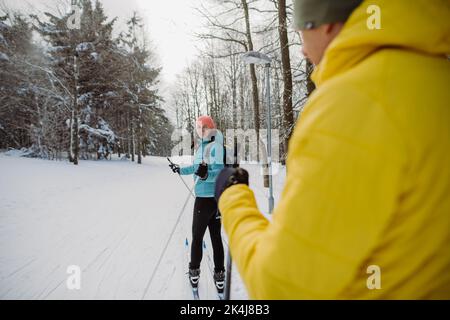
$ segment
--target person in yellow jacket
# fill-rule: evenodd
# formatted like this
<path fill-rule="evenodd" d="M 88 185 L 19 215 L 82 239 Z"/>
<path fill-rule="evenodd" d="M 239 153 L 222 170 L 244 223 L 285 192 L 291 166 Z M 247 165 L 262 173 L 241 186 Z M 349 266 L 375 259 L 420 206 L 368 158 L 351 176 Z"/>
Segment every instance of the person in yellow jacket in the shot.
<path fill-rule="evenodd" d="M 217 180 L 216 191 L 224 227 L 228 235 L 232 255 L 252 299 L 450 299 L 450 60 L 450 5 L 448 1 L 408 0 L 353 1 L 318 0 L 294 0 L 296 29 L 302 34 L 304 54 L 316 65 L 312 77 L 317 88 L 308 101 L 291 137 L 287 161 L 287 176 L 281 198 L 275 208 L 270 222 L 259 212 L 253 192 L 248 186 L 248 176 L 244 169 L 224 169 Z M 379 26 L 368 23 L 374 10 L 379 10 Z"/>

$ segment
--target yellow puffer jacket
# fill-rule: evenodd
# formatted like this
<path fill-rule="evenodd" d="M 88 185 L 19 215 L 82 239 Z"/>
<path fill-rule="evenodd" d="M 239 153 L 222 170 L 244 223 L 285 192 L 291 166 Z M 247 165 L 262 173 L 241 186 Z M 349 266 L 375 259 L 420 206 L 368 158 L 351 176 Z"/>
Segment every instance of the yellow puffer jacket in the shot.
<path fill-rule="evenodd" d="M 330 45 L 313 75 L 317 89 L 310 98 L 290 141 L 285 186 L 270 223 L 259 213 L 253 192 L 247 186 L 237 185 L 226 190 L 219 201 L 224 227 L 230 239 L 231 252 L 251 297 L 255 299 L 424 299 L 450 298 L 450 61 L 445 57 L 450 51 L 450 5 L 448 1 L 408 0 L 365 1 L 353 13 L 338 36 Z M 372 3 L 381 8 L 381 30 L 369 30 L 366 26 L 367 8 Z M 381 289 L 368 289 L 367 283 L 373 284 L 372 265 L 379 266 Z"/>

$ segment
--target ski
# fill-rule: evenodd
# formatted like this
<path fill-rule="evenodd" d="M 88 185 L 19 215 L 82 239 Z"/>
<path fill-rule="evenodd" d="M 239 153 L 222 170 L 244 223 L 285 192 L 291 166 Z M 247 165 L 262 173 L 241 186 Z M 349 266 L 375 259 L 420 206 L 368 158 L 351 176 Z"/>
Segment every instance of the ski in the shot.
<path fill-rule="evenodd" d="M 194 300 L 200 300 L 199 294 L 198 281 L 197 279 L 197 283 L 195 287 L 193 283 L 192 284 L 192 280 L 189 275 L 188 278 L 188 280 L 190 284 L 191 289 L 193 294 Z"/>
<path fill-rule="evenodd" d="M 220 290 L 217 286 L 216 282 L 214 280 L 214 285 L 217 292 L 217 293 L 219 300 L 224 300 L 225 296 L 224 298 L 224 288 L 223 288 Z M 214 279 L 214 274 L 213 276 L 213 281 Z"/>
<path fill-rule="evenodd" d="M 189 283 L 189 286 L 192 292 L 193 298 L 195 300 L 200 300 L 199 291 L 198 286 L 196 287 L 193 286 L 188 271 L 187 275 L 187 279 Z M 189 243 L 188 238 L 186 238 L 184 244 L 186 252 L 185 256 L 185 260 L 187 260 L 187 256 L 189 251 Z"/>
<path fill-rule="evenodd" d="M 191 287 L 193 286 L 191 285 L 190 284 L 192 291 L 194 300 L 200 300 L 199 292 L 198 288 Z M 189 282 L 191 281 L 188 278 Z"/>

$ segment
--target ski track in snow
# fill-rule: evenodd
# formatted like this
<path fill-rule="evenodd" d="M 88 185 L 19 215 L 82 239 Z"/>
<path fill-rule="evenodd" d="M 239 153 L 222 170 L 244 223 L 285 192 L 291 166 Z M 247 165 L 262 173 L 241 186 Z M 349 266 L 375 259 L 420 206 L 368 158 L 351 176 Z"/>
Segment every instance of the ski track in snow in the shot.
<path fill-rule="evenodd" d="M 0 299 L 193 299 L 186 273 L 190 252 L 185 245 L 186 237 L 190 245 L 193 197 L 189 202 L 158 269 L 156 275 L 147 292 L 145 290 L 157 262 L 188 194 L 188 190 L 169 169 L 165 158 L 145 157 L 141 166 L 127 161 L 81 161 L 78 168 L 65 161 L 57 162 L 0 155 Z M 199 293 L 201 299 L 218 299 L 212 276 L 213 260 L 208 230 L 204 237 L 206 248 L 202 259 Z M 260 210 L 267 211 L 266 189 L 262 188 L 262 179 L 256 166 L 247 166 L 251 176 L 251 185 L 255 192 Z M 67 267 L 75 264 L 81 268 L 81 290 L 68 290 L 66 283 L 68 278 Z M 233 265 L 231 298 L 236 299 L 247 299 L 248 297 L 235 265 Z M 284 178 L 284 170 L 274 177 L 275 201 L 279 198 Z M 191 187 L 194 183 L 192 177 L 184 175 L 183 180 Z M 224 233 L 224 247 L 227 252 L 227 239 Z"/>

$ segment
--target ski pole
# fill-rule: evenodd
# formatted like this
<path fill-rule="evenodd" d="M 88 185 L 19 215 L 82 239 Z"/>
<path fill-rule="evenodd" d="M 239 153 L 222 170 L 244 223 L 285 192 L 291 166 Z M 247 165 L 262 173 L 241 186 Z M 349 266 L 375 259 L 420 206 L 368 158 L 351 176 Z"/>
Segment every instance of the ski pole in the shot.
<path fill-rule="evenodd" d="M 227 252 L 226 269 L 226 276 L 225 289 L 224 300 L 230 300 L 231 284 L 231 279 L 232 259 L 229 247 L 228 248 Z"/>

